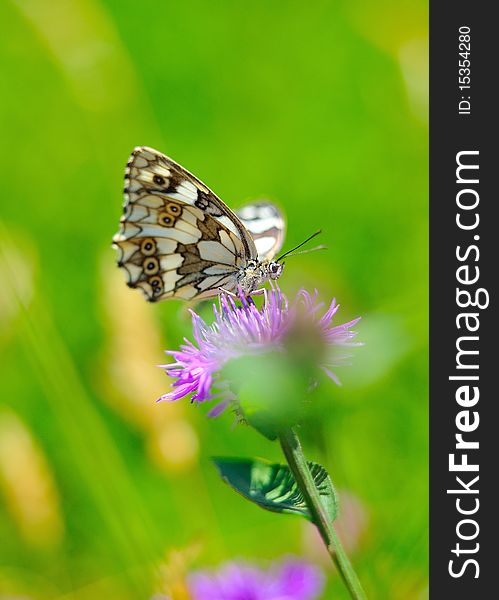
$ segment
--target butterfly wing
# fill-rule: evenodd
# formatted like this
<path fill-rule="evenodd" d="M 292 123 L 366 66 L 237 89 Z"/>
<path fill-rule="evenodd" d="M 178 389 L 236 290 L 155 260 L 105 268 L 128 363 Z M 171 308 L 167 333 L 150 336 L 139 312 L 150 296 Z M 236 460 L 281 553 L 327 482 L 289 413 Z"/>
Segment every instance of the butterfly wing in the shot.
<path fill-rule="evenodd" d="M 260 261 L 267 260 L 271 260 L 276 257 L 283 244 L 285 231 L 285 223 L 283 215 L 279 209 L 271 203 L 266 201 L 260 201 L 245 206 L 238 210 L 237 214 L 244 226 L 250 233 L 256 247 Z"/>
<path fill-rule="evenodd" d="M 134 150 L 128 163 L 125 176 L 125 202 L 120 231 L 112 240 L 119 253 L 118 265 L 126 271 L 129 287 L 140 287 L 148 300 L 155 301 L 172 298 L 194 299 L 216 295 L 220 286 L 231 291 L 236 289 L 236 272 L 250 260 L 257 257 L 257 251 L 252 239 L 237 216 L 206 186 L 175 162 L 152 149 L 143 147 Z"/>

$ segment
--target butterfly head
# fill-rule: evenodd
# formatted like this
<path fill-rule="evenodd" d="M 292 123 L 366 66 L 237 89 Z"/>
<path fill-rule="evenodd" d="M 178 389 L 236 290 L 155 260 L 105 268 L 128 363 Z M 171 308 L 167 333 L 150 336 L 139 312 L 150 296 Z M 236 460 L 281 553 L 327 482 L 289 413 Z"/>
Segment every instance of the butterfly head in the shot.
<path fill-rule="evenodd" d="M 284 266 L 284 264 L 276 261 L 266 261 L 250 260 L 244 268 L 240 272 L 238 279 L 238 284 L 244 292 L 251 293 L 264 285 L 269 279 L 276 280 L 281 276 Z"/>
<path fill-rule="evenodd" d="M 276 261 L 272 261 L 268 263 L 267 268 L 268 275 L 271 280 L 275 280 L 279 279 L 283 271 L 284 267 L 284 263 L 281 263 Z"/>

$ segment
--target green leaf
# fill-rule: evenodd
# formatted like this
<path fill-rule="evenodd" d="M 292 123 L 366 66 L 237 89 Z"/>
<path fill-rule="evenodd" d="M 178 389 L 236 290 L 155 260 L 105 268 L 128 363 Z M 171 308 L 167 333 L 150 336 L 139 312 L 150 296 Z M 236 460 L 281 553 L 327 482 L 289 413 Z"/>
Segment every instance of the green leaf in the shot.
<path fill-rule="evenodd" d="M 217 458 L 213 459 L 222 479 L 235 490 L 249 500 L 267 510 L 301 515 L 308 519 L 312 520 L 304 499 L 291 471 L 287 466 L 254 459 Z M 308 464 L 324 507 L 332 522 L 336 518 L 338 507 L 337 496 L 331 480 L 326 470 L 320 465 L 310 461 Z"/>

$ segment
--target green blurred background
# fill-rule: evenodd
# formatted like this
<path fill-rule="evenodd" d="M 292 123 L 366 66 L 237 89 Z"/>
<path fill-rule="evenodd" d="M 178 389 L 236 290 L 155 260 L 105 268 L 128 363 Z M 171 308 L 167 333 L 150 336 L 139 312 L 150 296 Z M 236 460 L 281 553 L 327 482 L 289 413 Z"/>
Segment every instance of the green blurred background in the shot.
<path fill-rule="evenodd" d="M 425 1 L 341 0 L 334 2 L 191 2 L 112 0 L 6 0 L 0 4 L 2 176 L 0 342 L 0 537 L 0 598 L 46 599 L 144 598 L 175 585 L 180 599 L 183 572 L 233 558 L 272 559 L 291 552 L 321 564 L 328 574 L 327 598 L 348 598 L 336 574 L 329 569 L 313 531 L 298 518 L 263 512 L 235 494 L 218 480 L 210 455 L 255 455 L 281 461 L 279 448 L 246 427 L 234 427 L 230 413 L 212 421 L 189 403 L 155 404 L 156 397 L 168 390 L 169 380 L 155 365 L 164 362 L 163 348 L 175 348 L 190 329 L 186 307 L 176 301 L 152 306 L 125 285 L 109 244 L 121 214 L 123 169 L 134 145 L 149 145 L 168 154 L 200 177 L 233 207 L 256 197 L 270 197 L 282 205 L 288 217 L 287 249 L 321 226 L 328 251 L 289 259 L 281 287 L 292 296 L 300 286 L 318 288 L 324 301 L 335 295 L 342 305 L 337 322 L 363 315 L 358 331 L 365 346 L 356 351 L 351 366 L 337 370 L 344 386 L 324 382 L 320 392 L 329 404 L 318 425 L 303 432 L 306 455 L 326 465 L 341 492 L 343 512 L 339 526 L 369 598 L 419 600 L 427 596 L 427 274 L 427 6 Z"/>

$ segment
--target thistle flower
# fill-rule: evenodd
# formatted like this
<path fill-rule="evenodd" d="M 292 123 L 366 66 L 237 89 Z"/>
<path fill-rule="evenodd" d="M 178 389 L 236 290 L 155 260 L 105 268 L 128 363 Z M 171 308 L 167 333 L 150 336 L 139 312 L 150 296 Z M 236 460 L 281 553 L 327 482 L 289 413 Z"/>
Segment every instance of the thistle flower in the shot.
<path fill-rule="evenodd" d="M 319 569 L 298 559 L 289 558 L 274 564 L 266 571 L 254 565 L 246 563 L 227 563 L 215 572 L 200 571 L 191 575 L 189 579 L 189 589 L 193 600 L 316 600 L 322 591 L 324 583 L 324 579 Z"/>
<path fill-rule="evenodd" d="M 350 330 L 359 319 L 340 325 L 333 326 L 332 321 L 340 306 L 333 300 L 322 315 L 324 304 L 317 301 L 318 291 L 312 295 L 305 290 L 300 290 L 291 304 L 276 286 L 267 293 L 266 299 L 261 308 L 240 294 L 238 304 L 232 296 L 222 293 L 219 298 L 220 306 L 213 305 L 215 321 L 209 326 L 195 311 L 191 310 L 194 343 L 186 339 L 179 350 L 166 352 L 174 357 L 176 362 L 162 366 L 174 380 L 172 391 L 162 396 L 159 400 L 173 401 L 192 393 L 191 401 L 199 403 L 217 398 L 221 401 L 210 411 L 209 416 L 219 415 L 229 403 L 236 400 L 228 381 L 224 380 L 221 372 L 230 361 L 250 356 L 257 356 L 273 352 L 288 354 L 294 349 L 301 348 L 303 354 L 310 356 L 309 350 L 316 349 L 312 353 L 317 359 L 317 364 L 335 383 L 340 384 L 338 379 L 330 368 L 343 364 L 346 355 L 340 353 L 337 349 L 357 345 L 351 342 L 356 333 Z"/>

